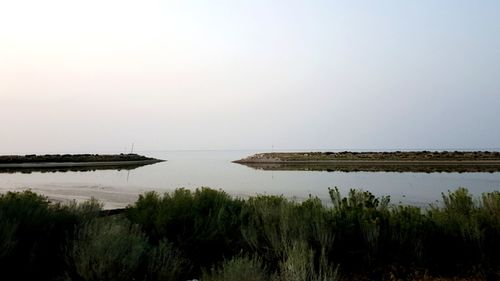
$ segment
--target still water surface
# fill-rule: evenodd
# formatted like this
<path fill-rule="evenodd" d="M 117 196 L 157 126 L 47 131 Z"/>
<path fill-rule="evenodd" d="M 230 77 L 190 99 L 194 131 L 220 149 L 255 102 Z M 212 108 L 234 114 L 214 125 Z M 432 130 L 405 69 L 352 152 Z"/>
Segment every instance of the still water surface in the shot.
<path fill-rule="evenodd" d="M 44 194 L 54 200 L 85 200 L 93 196 L 106 204 L 106 208 L 123 207 L 135 201 L 140 193 L 152 190 L 166 192 L 181 187 L 192 189 L 204 186 L 223 190 L 235 196 L 244 197 L 259 194 L 282 194 L 287 197 L 301 200 L 311 195 L 319 197 L 328 203 L 328 187 L 337 186 L 344 195 L 351 188 L 368 190 L 377 195 L 390 195 L 393 203 L 405 203 L 424 207 L 441 199 L 441 193 L 461 187 L 468 187 L 471 193 L 477 196 L 484 192 L 500 190 L 500 173 L 409 173 L 387 172 L 349 172 L 303 171 L 270 171 L 258 170 L 230 162 L 263 151 L 165 151 L 163 152 L 139 152 L 137 153 L 169 161 L 130 170 L 100 170 L 88 172 L 52 172 L 48 173 L 34 172 L 29 174 L 19 173 L 8 174 L 0 173 L 0 192 L 29 189 Z"/>

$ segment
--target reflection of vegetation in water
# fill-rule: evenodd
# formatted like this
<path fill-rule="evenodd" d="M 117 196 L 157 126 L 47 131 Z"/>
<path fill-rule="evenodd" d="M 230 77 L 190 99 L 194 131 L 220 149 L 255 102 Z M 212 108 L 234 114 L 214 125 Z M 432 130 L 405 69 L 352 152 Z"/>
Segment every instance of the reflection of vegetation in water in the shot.
<path fill-rule="evenodd" d="M 400 151 L 392 152 L 353 152 L 346 151 L 342 152 L 294 152 L 262 153 L 253 155 L 233 162 L 243 164 L 256 169 L 269 170 L 323 171 L 335 171 L 350 172 L 365 171 L 376 172 L 380 171 L 389 172 L 424 172 L 428 173 L 437 172 L 500 172 L 500 152 L 480 151 L 443 151 L 439 152 L 423 151 L 404 152 Z"/>
<path fill-rule="evenodd" d="M 325 207 L 318 198 L 312 197 L 300 203 L 288 200 L 280 196 L 257 196 L 245 200 L 232 198 L 225 192 L 204 188 L 193 191 L 182 189 L 162 195 L 146 192 L 135 204 L 120 212 L 103 212 L 95 201 L 82 204 L 61 205 L 49 203 L 47 199 L 30 192 L 0 194 L 0 268 L 3 277 L 15 276 L 14 280 L 184 280 L 201 277 L 208 281 L 225 280 L 345 280 L 433 280 L 433 276 L 499 280 L 500 267 L 500 192 L 485 193 L 480 199 L 473 199 L 465 188 L 443 195 L 442 205 L 423 209 L 407 206 L 392 206 L 388 197 L 378 198 L 366 191 L 352 190 L 344 197 L 337 189 L 330 189 L 331 204 Z"/>
<path fill-rule="evenodd" d="M 114 166 L 99 166 L 91 167 L 93 166 L 79 167 L 55 168 L 0 168 L 0 173 L 10 173 L 8 174 L 19 173 L 28 174 L 36 172 L 42 173 L 77 172 L 91 172 L 101 170 L 132 170 L 151 164 L 143 164 L 139 165 Z"/>
<path fill-rule="evenodd" d="M 484 172 L 489 173 L 500 172 L 500 165 L 490 165 L 486 164 L 482 165 L 475 164 L 465 165 L 445 165 L 441 164 L 423 165 L 399 164 L 398 165 L 369 163 L 365 164 L 355 163 L 350 164 L 340 163 L 240 163 L 249 167 L 260 170 L 281 171 L 315 171 L 338 172 L 409 172 L 432 173 L 449 173 L 456 172 L 460 173 L 475 172 Z"/>
<path fill-rule="evenodd" d="M 70 171 L 83 172 L 101 170 L 131 170 L 143 166 L 165 161 L 134 154 L 101 155 L 95 154 L 65 154 L 63 155 L 55 154 L 53 155 L 36 155 L 14 156 L 0 156 L 0 173 L 24 173 L 28 174 L 34 172 L 48 173 L 55 172 L 66 172 Z"/>

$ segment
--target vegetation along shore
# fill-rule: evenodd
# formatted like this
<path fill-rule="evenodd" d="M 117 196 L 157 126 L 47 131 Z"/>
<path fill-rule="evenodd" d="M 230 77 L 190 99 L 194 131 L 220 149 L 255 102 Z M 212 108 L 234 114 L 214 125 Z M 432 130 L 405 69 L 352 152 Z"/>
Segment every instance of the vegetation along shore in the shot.
<path fill-rule="evenodd" d="M 375 172 L 379 171 L 400 172 L 500 172 L 500 152 L 480 151 L 455 151 L 451 152 L 445 151 L 439 152 L 423 151 L 403 152 L 399 151 L 393 152 L 353 152 L 345 151 L 343 152 L 292 152 L 270 153 L 261 153 L 250 156 L 246 158 L 234 161 L 234 163 L 243 164 L 253 168 L 267 170 L 305 170 L 328 171 L 341 171 L 345 172 L 358 171 L 368 171 Z"/>
<path fill-rule="evenodd" d="M 19 169 L 31 169 L 38 170 L 64 168 L 77 168 L 77 170 L 82 167 L 86 168 L 93 167 L 97 168 L 108 167 L 116 168 L 129 166 L 134 167 L 162 162 L 163 160 L 148 157 L 136 154 L 59 154 L 37 155 L 32 155 L 19 156 L 17 155 L 10 155 L 0 156 L 0 172 L 13 172 Z"/>
<path fill-rule="evenodd" d="M 389 197 L 376 197 L 367 191 L 353 190 L 344 196 L 335 188 L 328 190 L 332 201 L 325 206 L 318 198 L 312 197 L 302 202 L 291 201 L 281 196 L 256 196 L 245 200 L 231 197 L 226 192 L 205 188 L 194 191 L 180 189 L 161 195 L 153 192 L 142 194 L 136 203 L 120 211 L 102 211 L 101 205 L 94 200 L 79 204 L 62 205 L 49 202 L 47 198 L 28 191 L 20 193 L 9 192 L 0 196 L 0 268 L 3 280 L 161 280 L 248 281 L 409 280 L 500 280 L 500 192 L 484 193 L 481 198 L 472 198 L 467 189 L 461 188 L 443 195 L 441 203 L 425 209 L 410 206 L 392 205 Z"/>

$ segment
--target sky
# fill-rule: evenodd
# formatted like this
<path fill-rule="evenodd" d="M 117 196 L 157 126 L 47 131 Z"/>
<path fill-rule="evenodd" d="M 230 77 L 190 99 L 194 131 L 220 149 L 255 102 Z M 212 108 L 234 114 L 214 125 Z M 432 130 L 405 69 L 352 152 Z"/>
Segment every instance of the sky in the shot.
<path fill-rule="evenodd" d="M 133 142 L 137 150 L 258 149 L 406 149 L 419 148 L 440 149 L 481 148 L 500 148 L 500 1 L 496 0 L 320 1 L 271 0 L 223 1 L 84 0 L 17 0 L 0 2 L 0 154 L 123 151 L 129 150 Z"/>

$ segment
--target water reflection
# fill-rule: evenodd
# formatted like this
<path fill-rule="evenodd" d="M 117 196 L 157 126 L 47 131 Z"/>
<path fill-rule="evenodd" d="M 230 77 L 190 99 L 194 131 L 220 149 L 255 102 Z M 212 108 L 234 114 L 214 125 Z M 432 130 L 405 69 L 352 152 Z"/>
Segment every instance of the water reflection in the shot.
<path fill-rule="evenodd" d="M 54 200 L 86 200 L 93 197 L 105 203 L 107 208 L 121 208 L 136 201 L 138 196 L 148 191 L 169 192 L 181 187 L 193 190 L 203 186 L 223 190 L 234 196 L 243 198 L 260 194 L 276 194 L 299 200 L 306 199 L 311 195 L 317 196 L 326 203 L 330 201 L 328 187 L 338 187 L 343 194 L 347 194 L 351 188 L 367 190 L 378 196 L 391 195 L 391 202 L 424 206 L 441 199 L 441 194 L 460 187 L 467 187 L 473 196 L 477 197 L 484 193 L 500 189 L 500 172 L 489 173 L 481 172 L 448 172 L 436 173 L 416 172 L 348 171 L 342 171 L 337 167 L 314 167 L 309 170 L 300 170 L 300 167 L 273 167 L 266 169 L 255 168 L 231 163 L 232 160 L 241 158 L 261 151 L 162 151 L 140 153 L 152 157 L 169 161 L 141 167 L 93 168 L 29 170 L 17 170 L 13 173 L 7 173 L 5 169 L 0 172 L 0 192 L 24 190 L 28 188 L 45 195 Z"/>
<path fill-rule="evenodd" d="M 129 165 L 125 166 L 121 165 L 97 166 L 73 167 L 61 167 L 57 168 L 49 167 L 40 167 L 32 168 L 34 167 L 25 168 L 27 167 L 5 168 L 0 168 L 0 174 L 12 174 L 19 173 L 23 174 L 40 173 L 54 173 L 77 172 L 93 172 L 103 170 L 113 170 L 120 171 L 124 170 L 128 171 L 136 169 L 145 166 L 153 164 L 154 163 L 149 163 L 145 164 L 141 164 Z"/>
<path fill-rule="evenodd" d="M 388 163 L 320 163 L 243 163 L 237 163 L 257 170 L 276 171 L 315 171 L 338 172 L 390 172 L 413 173 L 491 173 L 500 172 L 500 165 L 482 164 L 427 164 L 423 165 L 407 164 L 398 163 L 397 165 Z"/>

